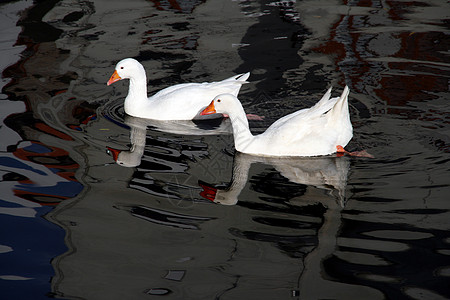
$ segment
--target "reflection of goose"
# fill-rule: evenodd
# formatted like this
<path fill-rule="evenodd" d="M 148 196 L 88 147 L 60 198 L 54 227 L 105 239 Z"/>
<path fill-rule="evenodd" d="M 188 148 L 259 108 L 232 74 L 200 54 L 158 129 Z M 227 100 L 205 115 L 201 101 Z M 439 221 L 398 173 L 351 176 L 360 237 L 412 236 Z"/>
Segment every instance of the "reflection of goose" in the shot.
<path fill-rule="evenodd" d="M 233 173 L 231 183 L 227 189 L 218 189 L 203 183 L 200 183 L 204 190 L 201 195 L 206 198 L 217 203 L 225 205 L 235 205 L 238 201 L 239 195 L 246 184 L 248 179 L 248 173 L 252 163 L 262 163 L 271 165 L 283 176 L 295 183 L 313 186 L 318 188 L 337 192 L 337 198 L 342 206 L 345 199 L 345 193 L 349 164 L 349 160 L 345 157 L 314 157 L 292 158 L 279 158 L 261 157 L 238 153 L 235 157 L 233 168 Z"/>
<path fill-rule="evenodd" d="M 163 132 L 184 136 L 188 135 L 191 136 L 203 136 L 207 135 L 230 134 L 232 133 L 231 128 L 231 124 L 228 118 L 222 119 L 217 119 L 205 121 L 177 120 L 157 120 L 137 118 L 138 117 L 125 116 L 125 122 L 131 126 L 136 123 L 144 125 L 153 130 Z"/>
<path fill-rule="evenodd" d="M 113 158 L 116 162 L 118 164 L 125 167 L 135 167 L 140 165 L 142 156 L 144 153 L 146 142 L 146 138 L 147 126 L 145 122 L 141 122 L 139 118 L 130 117 L 126 116 L 125 120 L 125 124 L 130 125 L 130 136 L 131 146 L 128 151 L 123 150 L 119 150 L 109 147 L 107 148 L 113 156 Z"/>
<path fill-rule="evenodd" d="M 228 119 L 223 120 L 218 120 L 200 121 L 196 123 L 192 121 L 180 120 L 158 120 L 146 119 L 125 115 L 124 123 L 130 127 L 130 138 L 131 146 L 128 151 L 115 149 L 110 147 L 108 149 L 112 155 L 117 164 L 126 167 L 135 167 L 140 165 L 142 156 L 143 156 L 146 144 L 146 138 L 147 128 L 150 128 L 154 130 L 184 136 L 188 135 L 199 136 L 223 134 L 231 134 L 231 127 Z"/>
<path fill-rule="evenodd" d="M 129 91 L 124 103 L 125 112 L 130 115 L 143 118 L 162 120 L 191 120 L 199 116 L 200 111 L 206 107 L 215 96 L 225 93 L 229 93 L 237 96 L 241 87 L 249 77 L 250 73 L 241 74 L 218 82 L 206 83 L 187 83 L 175 85 L 164 89 L 147 99 L 147 83 L 145 69 L 139 62 L 131 58 L 127 58 L 122 60 L 117 64 L 114 72 L 107 84 L 109 85 L 122 79 L 130 79 Z M 219 114 L 213 117 L 220 117 Z"/>
<path fill-rule="evenodd" d="M 233 95 L 228 94 L 217 96 L 201 114 L 206 115 L 216 113 L 224 113 L 229 115 L 233 129 L 235 147 L 237 151 L 254 155 L 271 156 L 312 156 L 332 154 L 344 148 L 352 137 L 352 126 L 349 115 L 348 106 L 348 98 L 349 90 L 346 86 L 341 96 L 330 99 L 331 87 L 318 103 L 311 108 L 298 111 L 281 118 L 271 125 L 264 133 L 253 136 L 249 129 L 249 125 L 240 101 Z"/>
<path fill-rule="evenodd" d="M 277 158 L 261 157 L 238 153 L 235 157 L 232 180 L 230 186 L 223 191 L 200 182 L 204 190 L 201 194 L 205 198 L 224 205 L 233 205 L 237 203 L 239 195 L 247 182 L 249 169 L 252 163 L 256 162 L 273 165 L 279 173 L 293 182 L 313 186 L 330 191 L 330 193 L 337 192 L 338 201 L 329 201 L 328 197 L 293 197 L 288 203 L 299 207 L 312 204 L 321 203 L 326 209 L 323 218 L 323 223 L 317 235 L 317 246 L 307 254 L 304 260 L 304 267 L 299 278 L 299 291 L 305 295 L 314 295 L 313 299 L 329 299 L 333 298 L 346 299 L 356 294 L 362 294 L 364 289 L 358 286 L 345 284 L 324 279 L 323 260 L 334 252 L 336 248 L 338 233 L 341 226 L 341 212 L 344 207 L 345 193 L 350 162 L 347 157 L 334 157 L 330 156 L 293 158 Z M 342 291 L 350 290 L 342 296 Z M 326 287 L 326 289 L 321 289 L 317 287 Z"/>

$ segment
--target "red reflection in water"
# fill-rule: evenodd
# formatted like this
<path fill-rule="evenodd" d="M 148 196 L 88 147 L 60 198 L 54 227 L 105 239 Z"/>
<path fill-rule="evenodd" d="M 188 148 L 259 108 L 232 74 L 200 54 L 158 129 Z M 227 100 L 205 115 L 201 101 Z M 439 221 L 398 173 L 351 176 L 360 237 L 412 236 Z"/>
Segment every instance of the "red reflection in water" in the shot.
<path fill-rule="evenodd" d="M 388 4 L 390 8 L 388 12 L 392 20 L 407 20 L 407 19 L 404 15 L 407 13 L 411 12 L 411 7 L 424 7 L 429 6 L 428 4 L 423 2 L 417 1 L 410 1 L 386 0 L 387 5 Z"/>
<path fill-rule="evenodd" d="M 22 27 L 22 31 L 17 38 L 16 45 L 24 45 L 26 49 L 22 53 L 19 61 L 5 69 L 2 74 L 4 78 L 11 78 L 10 82 L 4 86 L 2 92 L 8 96 L 9 100 L 24 101 L 26 108 L 26 112 L 17 114 L 13 112 L 4 120 L 4 124 L 19 134 L 23 140 L 16 145 L 7 145 L 8 152 L 0 153 L 5 169 L 9 172 L 5 174 L 7 180 L 13 184 L 4 184 L 10 187 L 15 197 L 24 199 L 44 205 L 55 205 L 63 200 L 75 197 L 84 187 L 75 177 L 76 172 L 81 166 L 70 157 L 69 152 L 52 144 L 42 142 L 42 137 L 50 138 L 51 141 L 59 141 L 65 143 L 74 141 L 74 138 L 59 128 L 55 128 L 53 120 L 46 120 L 44 116 L 40 115 L 38 107 L 42 105 L 46 105 L 56 96 L 67 92 L 70 82 L 78 77 L 73 71 L 61 75 L 58 68 L 49 66 L 57 65 L 66 60 L 71 51 L 57 48 L 54 40 L 59 38 L 61 31 L 42 21 L 42 16 L 54 6 L 37 3 L 25 10 L 17 25 Z M 73 100 L 65 105 L 62 113 L 53 110 L 52 105 L 48 105 L 49 114 L 67 123 L 77 121 L 76 116 L 70 116 L 70 108 L 79 104 Z M 39 28 L 47 29 L 44 35 Z"/>
<path fill-rule="evenodd" d="M 197 6 L 205 2 L 205 0 L 193 0 L 187 1 L 167 0 L 149 0 L 154 3 L 155 8 L 159 10 L 173 10 L 185 13 L 191 13 L 195 8 Z"/>
<path fill-rule="evenodd" d="M 450 47 L 450 41 L 444 32 L 411 32 L 405 31 L 388 33 L 384 32 L 388 36 L 387 41 L 398 41 L 398 49 L 393 48 L 393 53 L 384 55 L 377 53 L 377 49 L 372 48 L 370 41 L 378 36 L 377 34 L 362 32 L 361 29 L 373 26 L 369 19 L 373 16 L 344 15 L 332 26 L 328 41 L 312 50 L 335 57 L 337 70 L 343 73 L 354 91 L 362 93 L 369 82 L 378 88 L 374 89 L 377 96 L 389 105 L 396 106 L 404 106 L 411 102 L 416 102 L 437 99 L 436 93 L 448 91 L 448 81 L 446 76 L 440 76 L 442 71 L 439 67 L 439 63 L 445 63 L 447 59 L 446 53 Z M 393 24 L 398 20 L 403 20 L 405 13 L 411 10 L 413 6 L 429 6 L 422 2 L 412 1 L 408 2 L 386 1 L 388 14 Z M 356 6 L 377 7 L 378 1 L 359 1 Z M 399 112 L 390 109 L 390 114 Z M 375 62 L 372 58 L 379 58 Z"/>
<path fill-rule="evenodd" d="M 29 178 L 21 178 L 16 181 L 21 184 L 13 190 L 14 194 L 18 197 L 44 205 L 57 205 L 60 201 L 71 198 L 80 192 L 82 188 L 75 177 L 75 172 L 80 166 L 74 161 L 70 157 L 68 152 L 60 148 L 49 146 L 37 141 L 32 141 L 30 146 L 23 148 L 19 148 L 11 153 L 19 159 L 21 163 L 28 165 L 30 169 L 35 169 L 36 164 L 44 166 L 48 173 L 54 173 L 62 179 L 58 182 L 53 182 L 54 185 L 43 186 Z M 35 171 L 41 173 L 43 169 Z M 42 190 L 48 191 L 45 194 Z"/>

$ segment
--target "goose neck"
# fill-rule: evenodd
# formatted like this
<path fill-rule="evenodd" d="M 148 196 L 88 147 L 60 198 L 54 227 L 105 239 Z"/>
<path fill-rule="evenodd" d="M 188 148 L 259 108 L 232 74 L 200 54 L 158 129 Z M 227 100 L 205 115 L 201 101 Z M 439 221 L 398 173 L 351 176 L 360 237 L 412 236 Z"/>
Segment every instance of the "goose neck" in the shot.
<path fill-rule="evenodd" d="M 246 153 L 245 149 L 249 146 L 252 141 L 254 137 L 250 131 L 249 124 L 243 108 L 235 113 L 230 115 L 230 120 L 232 125 L 235 147 L 237 151 Z"/>
<path fill-rule="evenodd" d="M 145 74 L 143 77 L 137 78 L 131 77 L 129 83 L 129 90 L 128 97 L 130 97 L 134 99 L 146 99 L 147 97 L 147 86 Z"/>

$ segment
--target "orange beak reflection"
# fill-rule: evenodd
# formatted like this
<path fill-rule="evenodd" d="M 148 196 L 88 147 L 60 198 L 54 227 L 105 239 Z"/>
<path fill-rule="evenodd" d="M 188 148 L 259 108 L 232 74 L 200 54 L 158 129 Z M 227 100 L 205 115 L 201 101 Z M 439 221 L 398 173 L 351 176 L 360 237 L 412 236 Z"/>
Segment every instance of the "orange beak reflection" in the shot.
<path fill-rule="evenodd" d="M 111 77 L 110 78 L 107 83 L 108 86 L 122 79 L 118 74 L 116 70 L 115 70 Z"/>
<path fill-rule="evenodd" d="M 199 114 L 201 115 L 205 115 L 217 113 L 216 112 L 214 105 L 214 100 Z"/>
<path fill-rule="evenodd" d="M 119 155 L 121 151 L 122 150 L 118 150 L 110 147 L 107 147 L 107 153 L 112 155 L 115 162 L 116 161 L 117 161 Z"/>

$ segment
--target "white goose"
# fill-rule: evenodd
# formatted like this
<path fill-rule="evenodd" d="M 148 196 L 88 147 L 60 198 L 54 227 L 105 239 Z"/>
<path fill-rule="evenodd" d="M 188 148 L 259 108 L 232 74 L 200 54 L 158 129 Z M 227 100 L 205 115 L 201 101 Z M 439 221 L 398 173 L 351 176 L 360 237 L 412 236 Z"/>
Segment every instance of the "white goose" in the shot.
<path fill-rule="evenodd" d="M 311 156 L 326 155 L 338 152 L 345 152 L 344 148 L 352 138 L 353 131 L 348 109 L 348 98 L 349 90 L 346 86 L 341 96 L 330 99 L 331 87 L 317 104 L 308 109 L 303 109 L 283 117 L 272 124 L 264 133 L 253 136 L 249 129 L 249 125 L 243 107 L 235 95 L 227 94 L 217 96 L 201 114 L 224 113 L 229 115 L 233 129 L 235 147 L 237 151 L 248 154 L 264 156 Z"/>
<path fill-rule="evenodd" d="M 214 97 L 220 94 L 227 93 L 237 96 L 241 87 L 249 77 L 250 73 L 240 74 L 218 82 L 205 83 L 185 83 L 172 86 L 161 90 L 151 97 L 147 97 L 147 86 L 146 73 L 144 67 L 137 60 L 130 58 L 126 58 L 117 63 L 115 70 L 107 84 L 108 85 L 123 79 L 130 79 L 129 91 L 124 103 L 124 110 L 129 115 L 142 118 L 161 120 L 191 120 L 199 117 L 199 113 L 207 106 Z M 218 114 L 210 117 L 219 117 L 222 116 Z"/>

